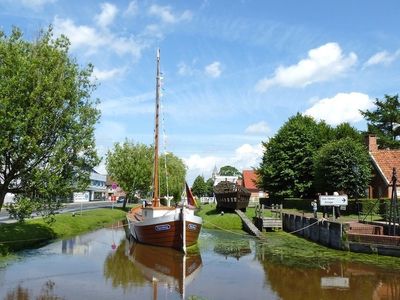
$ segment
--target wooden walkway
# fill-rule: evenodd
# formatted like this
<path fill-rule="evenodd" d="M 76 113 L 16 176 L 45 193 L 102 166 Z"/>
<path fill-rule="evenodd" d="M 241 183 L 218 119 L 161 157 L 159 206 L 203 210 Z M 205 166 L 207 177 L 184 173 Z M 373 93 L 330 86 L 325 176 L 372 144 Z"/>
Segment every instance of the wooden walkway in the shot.
<path fill-rule="evenodd" d="M 265 228 L 266 229 L 271 229 L 278 228 L 282 229 L 283 225 L 282 220 L 282 205 L 273 205 L 267 210 L 271 210 L 271 215 L 276 215 L 273 217 L 264 217 L 264 205 L 260 206 L 262 207 L 257 207 L 256 212 L 255 222 L 255 226 L 261 231 Z"/>
<path fill-rule="evenodd" d="M 263 237 L 263 235 L 262 234 L 252 222 L 252 221 L 248 219 L 246 215 L 240 210 L 235 210 L 236 214 L 240 217 L 246 230 L 246 231 L 255 236 L 258 238 L 262 239 Z"/>

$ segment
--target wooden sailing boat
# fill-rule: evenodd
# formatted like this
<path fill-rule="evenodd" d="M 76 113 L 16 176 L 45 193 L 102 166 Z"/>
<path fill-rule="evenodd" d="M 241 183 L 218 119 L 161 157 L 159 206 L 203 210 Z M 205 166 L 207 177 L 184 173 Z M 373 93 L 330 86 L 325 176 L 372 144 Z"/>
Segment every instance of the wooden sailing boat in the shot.
<path fill-rule="evenodd" d="M 158 49 L 157 54 L 156 96 L 155 121 L 155 126 L 154 147 L 155 151 L 154 155 L 153 196 L 151 206 L 138 207 L 131 210 L 127 215 L 130 234 L 138 242 L 157 246 L 170 247 L 186 252 L 186 247 L 196 243 L 199 235 L 202 223 L 202 219 L 194 214 L 194 199 L 186 183 L 187 197 L 187 203 L 182 203 L 182 205 L 174 207 L 160 205 L 159 184 L 159 164 L 158 160 L 159 156 L 158 151 L 159 145 L 159 132 L 160 82 L 161 78 L 160 71 L 160 52 Z"/>

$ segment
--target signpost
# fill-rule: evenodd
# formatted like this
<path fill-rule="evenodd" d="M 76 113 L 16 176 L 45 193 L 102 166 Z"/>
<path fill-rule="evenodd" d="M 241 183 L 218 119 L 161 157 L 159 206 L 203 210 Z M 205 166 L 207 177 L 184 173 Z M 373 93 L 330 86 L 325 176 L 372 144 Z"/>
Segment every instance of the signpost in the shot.
<path fill-rule="evenodd" d="M 80 214 L 82 215 L 83 206 L 83 202 L 89 202 L 89 192 L 85 191 L 87 192 L 77 192 L 73 193 L 74 201 L 75 202 L 80 202 L 81 204 L 81 210 Z"/>
<path fill-rule="evenodd" d="M 319 197 L 319 201 L 321 206 L 347 206 L 348 204 L 348 196 L 346 195 L 328 195 L 330 196 L 324 195 L 320 195 Z"/>
<path fill-rule="evenodd" d="M 332 206 L 332 212 L 333 218 L 335 221 L 335 207 L 343 206 L 347 206 L 348 204 L 348 196 L 346 195 L 320 195 L 319 198 L 320 206 Z"/>

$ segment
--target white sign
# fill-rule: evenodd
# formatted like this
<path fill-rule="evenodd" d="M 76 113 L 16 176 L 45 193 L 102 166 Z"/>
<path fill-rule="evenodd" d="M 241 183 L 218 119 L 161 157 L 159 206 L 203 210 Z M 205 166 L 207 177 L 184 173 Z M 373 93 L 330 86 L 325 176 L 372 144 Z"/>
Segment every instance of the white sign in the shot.
<path fill-rule="evenodd" d="M 347 206 L 348 204 L 348 196 L 346 195 L 336 195 L 322 196 L 323 195 L 319 196 L 319 201 L 321 206 Z"/>
<path fill-rule="evenodd" d="M 87 192 L 77 192 L 73 193 L 73 201 L 76 202 L 88 202 L 89 200 L 89 193 Z"/>
<path fill-rule="evenodd" d="M 349 288 L 349 278 L 345 277 L 321 277 L 321 287 L 324 288 L 341 288 L 345 289 Z"/>

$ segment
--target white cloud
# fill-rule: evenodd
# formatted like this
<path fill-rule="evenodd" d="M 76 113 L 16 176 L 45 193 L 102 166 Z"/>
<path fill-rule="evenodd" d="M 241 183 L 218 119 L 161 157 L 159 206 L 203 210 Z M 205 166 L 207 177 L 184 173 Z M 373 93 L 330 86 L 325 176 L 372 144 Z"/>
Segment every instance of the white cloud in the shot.
<path fill-rule="evenodd" d="M 118 10 L 116 6 L 112 4 L 108 3 L 103 3 L 99 6 L 101 6 L 101 13 L 95 16 L 95 20 L 98 26 L 105 28 L 109 26 L 114 20 L 114 19 L 118 12 Z"/>
<path fill-rule="evenodd" d="M 263 148 L 262 144 L 251 145 L 249 144 L 243 144 L 235 150 L 235 154 L 232 161 L 232 165 L 236 167 L 239 170 L 247 169 L 258 166 L 261 160 L 263 153 Z"/>
<path fill-rule="evenodd" d="M 63 19 L 55 16 L 53 23 L 54 25 L 54 32 L 56 36 L 63 34 L 67 36 L 71 43 L 71 49 L 85 48 L 89 54 L 97 51 L 100 49 L 104 49 L 104 46 L 107 46 L 107 49 L 112 51 L 120 55 L 128 54 L 135 58 L 139 58 L 143 49 L 148 46 L 144 43 L 141 43 L 135 40 L 134 36 L 126 37 L 121 37 L 108 32 L 100 32 L 95 28 L 82 25 L 77 25 L 70 19 Z"/>
<path fill-rule="evenodd" d="M 355 53 L 351 52 L 348 56 L 344 56 L 340 47 L 337 43 L 328 43 L 317 48 L 311 49 L 308 53 L 308 57 L 299 61 L 297 64 L 286 67 L 281 66 L 276 69 L 273 76 L 262 79 L 256 84 L 256 90 L 259 92 L 264 92 L 273 86 L 294 87 L 304 87 L 313 83 L 330 80 L 348 71 L 357 61 L 357 57 Z"/>
<path fill-rule="evenodd" d="M 211 173 L 214 167 L 220 159 L 221 158 L 219 158 L 215 156 L 208 156 L 202 157 L 198 154 L 194 154 L 185 159 L 184 157 L 184 161 L 188 168 L 189 169 L 198 171 L 198 173 L 202 173 L 206 174 Z"/>
<path fill-rule="evenodd" d="M 262 144 L 251 145 L 249 144 L 244 144 L 235 149 L 231 156 L 227 155 L 221 156 L 214 156 L 210 155 L 206 156 L 202 156 L 195 154 L 183 159 L 188 168 L 188 172 L 187 176 L 189 182 L 193 182 L 196 176 L 200 175 L 204 175 L 205 179 L 209 178 L 215 166 L 220 167 L 224 165 L 230 165 L 235 167 L 240 171 L 247 169 L 251 169 L 252 167 L 256 167 L 260 164 L 263 153 L 263 149 Z"/>
<path fill-rule="evenodd" d="M 177 23 L 183 21 L 188 21 L 192 19 L 192 13 L 188 10 L 185 11 L 179 15 L 173 13 L 171 7 L 169 6 L 161 6 L 154 4 L 150 6 L 149 10 L 149 14 L 152 15 L 159 17 L 163 22 L 168 23 Z"/>
<path fill-rule="evenodd" d="M 270 129 L 265 121 L 263 121 L 253 124 L 250 125 L 246 128 L 245 133 L 250 134 L 266 134 L 270 132 Z"/>
<path fill-rule="evenodd" d="M 222 73 L 221 66 L 220 62 L 216 61 L 205 67 L 205 73 L 209 76 L 214 78 L 218 78 L 221 74 Z"/>
<path fill-rule="evenodd" d="M 82 47 L 86 47 L 94 49 L 106 44 L 106 39 L 95 30 L 97 29 L 87 26 L 77 26 L 72 20 L 59 18 L 58 16 L 55 16 L 53 23 L 54 23 L 54 31 L 56 36 L 62 34 L 66 35 L 69 39 L 71 43 L 71 48 L 73 49 Z"/>
<path fill-rule="evenodd" d="M 192 67 L 183 62 L 180 62 L 178 65 L 178 74 L 182 76 L 190 76 L 194 74 L 194 71 Z"/>
<path fill-rule="evenodd" d="M 132 16 L 137 15 L 137 14 L 139 10 L 138 4 L 136 0 L 135 1 L 131 1 L 129 4 L 127 9 L 124 14 L 128 16 Z"/>
<path fill-rule="evenodd" d="M 155 24 L 150 24 L 146 26 L 143 34 L 144 36 L 155 37 L 159 39 L 162 39 L 164 35 L 162 29 L 159 25 Z"/>
<path fill-rule="evenodd" d="M 338 93 L 332 98 L 325 98 L 318 101 L 310 108 L 303 113 L 313 117 L 317 120 L 324 120 L 331 125 L 337 125 L 343 122 L 355 123 L 362 120 L 363 118 L 359 110 L 365 110 L 370 109 L 374 106 L 373 101 L 368 95 L 356 92 L 349 93 Z"/>
<path fill-rule="evenodd" d="M 386 66 L 390 64 L 399 57 L 400 57 L 400 50 L 398 50 L 394 53 L 392 53 L 392 54 L 386 51 L 382 51 L 377 53 L 370 57 L 366 63 L 365 62 L 364 67 L 380 64 L 386 65 Z"/>
<path fill-rule="evenodd" d="M 106 80 L 111 79 L 115 77 L 119 76 L 123 74 L 125 70 L 124 68 L 116 68 L 109 70 L 101 70 L 97 68 L 94 68 L 92 76 L 98 80 Z"/>

